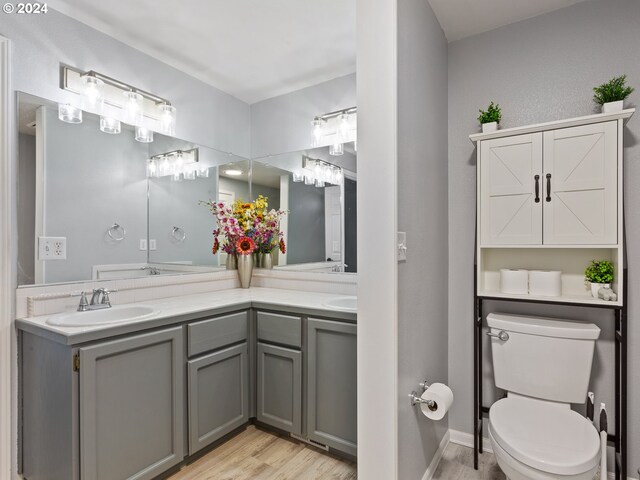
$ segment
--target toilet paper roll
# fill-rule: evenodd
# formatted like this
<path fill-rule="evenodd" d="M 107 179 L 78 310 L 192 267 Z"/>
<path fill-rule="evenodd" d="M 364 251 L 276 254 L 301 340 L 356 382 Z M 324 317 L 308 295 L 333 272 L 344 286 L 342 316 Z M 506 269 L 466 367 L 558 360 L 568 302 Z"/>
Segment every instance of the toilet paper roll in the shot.
<path fill-rule="evenodd" d="M 547 271 L 535 270 L 529 272 L 529 291 L 531 295 L 556 297 L 561 296 L 562 292 L 561 271 Z"/>
<path fill-rule="evenodd" d="M 510 294 L 520 294 L 525 295 L 529 293 L 529 273 L 527 270 L 519 269 L 500 269 L 500 289 L 501 293 Z"/>
<path fill-rule="evenodd" d="M 428 418 L 435 420 L 441 420 L 447 413 L 453 402 L 453 392 L 447 385 L 440 383 L 434 383 L 422 394 L 421 398 L 424 400 L 430 400 L 435 402 L 431 407 L 423 402 L 421 406 L 422 413 Z"/>

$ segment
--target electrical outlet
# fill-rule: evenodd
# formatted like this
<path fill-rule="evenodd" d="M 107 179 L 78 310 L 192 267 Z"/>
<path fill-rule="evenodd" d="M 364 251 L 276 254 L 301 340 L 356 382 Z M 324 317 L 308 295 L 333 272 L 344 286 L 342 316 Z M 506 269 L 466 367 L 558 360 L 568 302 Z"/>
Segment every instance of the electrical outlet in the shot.
<path fill-rule="evenodd" d="M 39 245 L 39 260 L 66 260 L 67 256 L 66 249 L 66 237 L 39 237 L 38 247 Z"/>
<path fill-rule="evenodd" d="M 406 240 L 406 232 L 397 232 L 397 248 L 398 252 L 397 257 L 399 262 L 408 260 L 406 255 L 407 251 Z"/>
<path fill-rule="evenodd" d="M 148 250 L 147 249 L 147 239 L 140 239 L 139 244 L 139 250 L 144 251 Z"/>
<path fill-rule="evenodd" d="M 149 242 L 149 250 L 154 251 L 156 250 L 156 239 L 150 239 Z"/>

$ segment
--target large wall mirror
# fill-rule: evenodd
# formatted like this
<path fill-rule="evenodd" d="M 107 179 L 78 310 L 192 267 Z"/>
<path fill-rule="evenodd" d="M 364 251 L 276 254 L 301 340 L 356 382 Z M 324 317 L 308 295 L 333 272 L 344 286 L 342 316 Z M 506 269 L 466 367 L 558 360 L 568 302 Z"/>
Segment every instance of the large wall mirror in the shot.
<path fill-rule="evenodd" d="M 355 143 L 346 143 L 340 155 L 332 155 L 328 146 L 250 160 L 205 146 L 156 133 L 151 144 L 135 141 L 133 129 L 123 123 L 121 134 L 115 135 L 100 131 L 100 117 L 86 112 L 81 124 L 71 124 L 58 120 L 58 103 L 19 92 L 18 97 L 18 237 L 19 241 L 18 282 L 19 286 L 224 270 L 226 257 L 225 253 L 212 254 L 212 234 L 216 221 L 201 201 L 254 200 L 259 194 L 269 199 L 269 207 L 287 211 L 282 227 L 288 251 L 274 256 L 274 268 L 326 273 L 356 272 L 356 210 L 357 172 Z M 178 175 L 173 167 L 177 163 L 183 164 Z"/>

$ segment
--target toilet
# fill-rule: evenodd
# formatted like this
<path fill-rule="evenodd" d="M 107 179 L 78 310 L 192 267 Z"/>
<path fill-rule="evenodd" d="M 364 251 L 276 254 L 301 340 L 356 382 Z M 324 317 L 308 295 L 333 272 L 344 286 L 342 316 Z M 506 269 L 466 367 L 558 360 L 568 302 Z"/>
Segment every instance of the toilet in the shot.
<path fill-rule="evenodd" d="M 507 396 L 493 404 L 489 413 L 489 439 L 498 464 L 509 480 L 592 480 L 598 468 L 600 457 L 600 437 L 592 422 L 570 409 L 570 403 L 585 404 L 595 345 L 601 331 L 596 325 L 545 318 L 491 313 L 487 318 L 491 340 L 495 385 L 507 392 Z"/>

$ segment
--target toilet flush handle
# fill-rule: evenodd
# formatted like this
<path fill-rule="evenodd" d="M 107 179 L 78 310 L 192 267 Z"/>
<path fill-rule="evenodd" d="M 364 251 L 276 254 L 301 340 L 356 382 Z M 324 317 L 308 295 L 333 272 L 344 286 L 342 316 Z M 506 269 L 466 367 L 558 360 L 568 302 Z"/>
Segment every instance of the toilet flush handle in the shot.
<path fill-rule="evenodd" d="M 497 333 L 494 333 L 490 331 L 486 334 L 490 337 L 494 337 L 500 340 L 501 341 L 505 342 L 509 340 L 509 334 L 505 331 L 501 331 Z"/>

